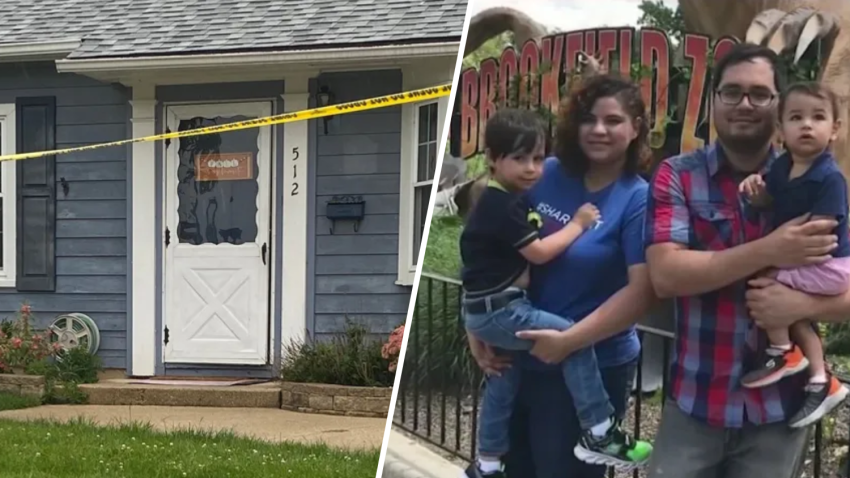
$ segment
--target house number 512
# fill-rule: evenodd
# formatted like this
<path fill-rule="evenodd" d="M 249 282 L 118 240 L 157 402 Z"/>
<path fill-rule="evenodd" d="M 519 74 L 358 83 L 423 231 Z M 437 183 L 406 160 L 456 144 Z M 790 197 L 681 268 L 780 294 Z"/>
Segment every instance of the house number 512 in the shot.
<path fill-rule="evenodd" d="M 297 161 L 300 155 L 298 148 L 299 147 L 295 147 L 291 150 L 294 155 L 293 160 L 293 174 L 292 178 L 293 180 L 292 185 L 291 196 L 294 196 L 298 194 L 298 189 L 299 185 L 297 181 L 297 165 L 296 161 Z"/>

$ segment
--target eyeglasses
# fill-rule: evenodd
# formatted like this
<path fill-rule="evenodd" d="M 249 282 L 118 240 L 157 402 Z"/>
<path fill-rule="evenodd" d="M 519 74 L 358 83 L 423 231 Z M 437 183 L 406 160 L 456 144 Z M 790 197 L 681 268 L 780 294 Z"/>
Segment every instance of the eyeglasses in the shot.
<path fill-rule="evenodd" d="M 769 91 L 758 90 L 747 92 L 742 91 L 736 88 L 718 89 L 716 92 L 722 103 L 732 106 L 736 106 L 742 102 L 744 97 L 748 98 L 750 105 L 758 107 L 764 107 L 769 105 L 777 96 Z"/>

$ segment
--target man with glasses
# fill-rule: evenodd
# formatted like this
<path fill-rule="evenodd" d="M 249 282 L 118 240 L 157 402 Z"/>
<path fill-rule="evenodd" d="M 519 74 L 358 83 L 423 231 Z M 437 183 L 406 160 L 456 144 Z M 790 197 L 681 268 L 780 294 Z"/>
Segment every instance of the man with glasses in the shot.
<path fill-rule="evenodd" d="M 836 227 L 836 221 L 809 221 L 799 217 L 768 234 L 768 219 L 740 199 L 737 186 L 748 174 L 765 170 L 776 156 L 771 142 L 775 132 L 780 79 L 776 71 L 778 57 L 769 48 L 740 43 L 717 62 L 713 76 L 712 114 L 719 139 L 713 145 L 663 161 L 652 178 L 646 216 L 647 263 L 656 293 L 663 298 L 675 298 L 676 335 L 668 391 L 648 475 L 652 478 L 791 478 L 799 473 L 808 436 L 807 429 L 791 429 L 786 421 L 800 408 L 806 378 L 804 373 L 761 389 L 742 389 L 741 378 L 758 357 L 755 350 L 763 350 L 767 338 L 754 322 L 775 324 L 779 314 L 765 305 L 767 292 L 760 291 L 747 302 L 747 282 L 765 268 L 795 266 L 814 256 L 828 255 L 837 238 L 829 233 Z M 814 316 L 839 320 L 839 310 L 850 315 L 850 293 L 831 302 L 805 303 L 812 309 L 802 310 L 803 294 L 771 283 L 769 294 L 786 297 L 786 305 L 800 315 L 780 317 L 791 322 Z"/>

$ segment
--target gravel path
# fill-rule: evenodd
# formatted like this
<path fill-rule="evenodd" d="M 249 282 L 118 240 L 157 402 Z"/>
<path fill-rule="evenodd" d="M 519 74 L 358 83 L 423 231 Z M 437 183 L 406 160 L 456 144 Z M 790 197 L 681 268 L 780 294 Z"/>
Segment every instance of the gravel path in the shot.
<path fill-rule="evenodd" d="M 428 411 L 428 394 L 420 394 L 418 403 L 415 403 L 413 394 L 408 391 L 398 396 L 393 422 L 413 431 L 420 437 L 427 437 L 431 441 L 451 450 L 456 450 L 465 457 L 472 456 L 473 432 L 473 400 L 470 396 L 460 400 L 453 396 L 446 396 L 444 401 L 440 394 L 434 392 L 430 398 L 430 417 Z M 846 475 L 837 473 L 839 463 L 848 451 L 848 424 L 850 424 L 850 407 L 845 405 L 824 420 L 823 448 L 820 478 L 845 478 Z M 661 409 L 660 402 L 656 397 L 642 400 L 640 436 L 645 439 L 653 439 L 659 423 Z M 802 478 L 816 478 L 814 466 L 815 439 L 810 444 L 808 457 Z M 634 431 L 635 398 L 633 396 L 625 424 L 629 430 Z M 629 478 L 635 476 L 628 472 L 615 474 L 615 478 Z M 646 478 L 645 473 L 641 472 L 636 476 Z M 413 412 L 418 408 L 418 414 Z"/>

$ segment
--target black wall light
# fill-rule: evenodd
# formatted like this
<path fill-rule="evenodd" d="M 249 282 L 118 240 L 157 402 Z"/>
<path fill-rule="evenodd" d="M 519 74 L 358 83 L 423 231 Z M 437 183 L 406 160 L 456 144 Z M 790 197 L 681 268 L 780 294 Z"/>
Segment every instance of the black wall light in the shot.
<path fill-rule="evenodd" d="M 317 103 L 319 107 L 323 108 L 334 104 L 335 98 L 334 94 L 330 90 L 326 84 L 320 87 L 319 91 L 316 96 L 317 98 Z M 329 116 L 326 116 L 323 118 L 324 122 L 324 134 L 327 135 L 328 133 L 328 124 L 329 120 L 333 118 L 333 115 Z"/>

